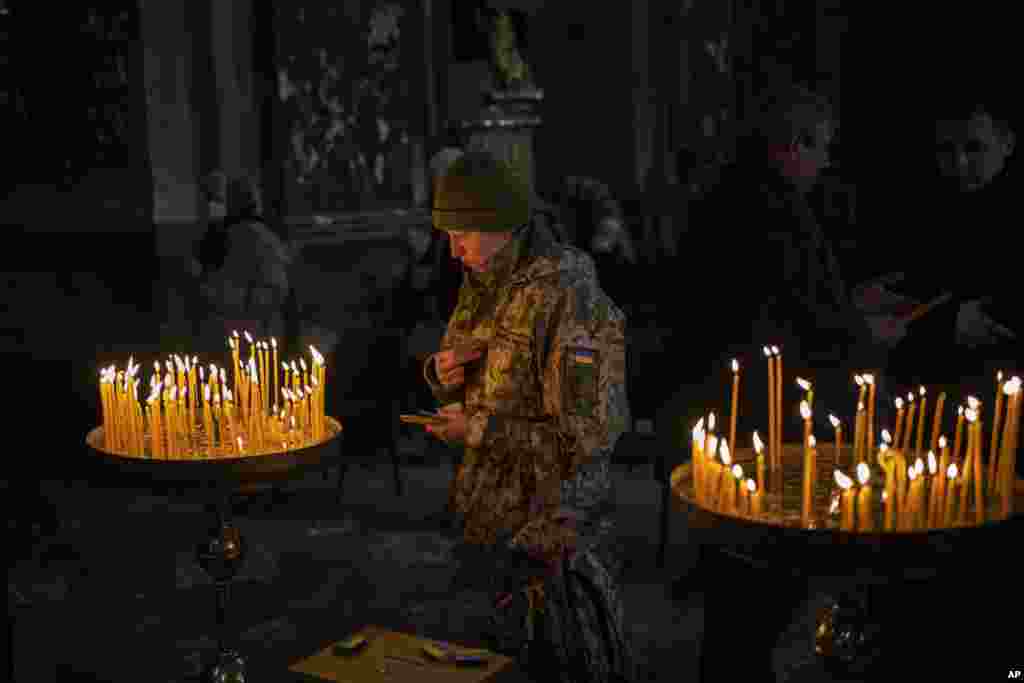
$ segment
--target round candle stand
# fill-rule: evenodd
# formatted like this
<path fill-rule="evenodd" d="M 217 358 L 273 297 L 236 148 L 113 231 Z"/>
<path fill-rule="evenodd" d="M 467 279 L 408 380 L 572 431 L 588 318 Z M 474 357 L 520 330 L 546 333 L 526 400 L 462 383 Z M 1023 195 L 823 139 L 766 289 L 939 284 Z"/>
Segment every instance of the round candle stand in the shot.
<path fill-rule="evenodd" d="M 804 578 L 824 581 L 825 594 L 832 596 L 816 614 L 815 632 L 806 639 L 823 666 L 839 677 L 872 675 L 880 655 L 897 654 L 893 644 L 900 642 L 900 634 L 887 621 L 898 611 L 892 606 L 903 589 L 912 590 L 933 580 L 953 577 L 955 586 L 966 567 L 975 569 L 1005 564 L 1005 548 L 1012 546 L 1024 520 L 1024 480 L 1016 480 L 1010 517 L 999 518 L 997 501 L 987 508 L 987 521 L 949 527 L 894 531 L 883 531 L 885 514 L 879 491 L 885 487 L 877 478 L 882 471 L 876 462 L 868 462 L 874 474 L 874 531 L 841 529 L 837 490 L 832 474 L 836 468 L 834 448 L 823 444 L 817 451 L 815 484 L 811 518 L 802 519 L 803 446 L 786 444 L 781 471 L 768 468 L 759 517 L 724 510 L 705 493 L 698 497 L 692 461 L 675 467 L 670 478 L 676 508 L 688 516 L 690 528 L 707 539 L 704 544 L 754 570 L 784 570 Z M 732 457 L 747 473 L 755 471 L 755 457 L 751 449 L 738 449 Z M 844 449 L 838 469 L 854 477 L 851 449 Z"/>
<path fill-rule="evenodd" d="M 336 465 L 340 454 L 342 427 L 335 419 L 326 416 L 326 434 L 319 442 L 291 450 L 250 455 L 218 455 L 200 458 L 157 458 L 133 456 L 107 451 L 103 446 L 103 427 L 97 427 L 88 434 L 86 441 L 90 453 L 103 463 L 125 475 L 160 483 L 200 489 L 207 495 L 212 494 L 214 512 L 205 538 L 195 546 L 195 556 L 198 564 L 214 583 L 217 649 L 211 660 L 203 668 L 202 681 L 210 683 L 243 683 L 248 680 L 246 660 L 233 644 L 228 625 L 227 610 L 230 586 L 246 559 L 246 541 L 232 519 L 231 496 L 242 485 L 286 480 L 310 469 L 319 469 Z"/>

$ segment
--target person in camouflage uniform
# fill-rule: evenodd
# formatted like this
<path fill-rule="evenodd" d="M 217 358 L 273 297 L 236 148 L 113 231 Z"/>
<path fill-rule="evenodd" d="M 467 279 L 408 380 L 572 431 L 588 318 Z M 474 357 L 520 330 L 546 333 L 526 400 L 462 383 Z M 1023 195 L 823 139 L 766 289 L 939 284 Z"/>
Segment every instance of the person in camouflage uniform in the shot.
<path fill-rule="evenodd" d="M 465 445 L 465 456 L 453 483 L 450 503 L 463 534 L 462 558 L 476 557 L 476 576 L 491 576 L 490 592 L 497 597 L 493 619 L 501 648 L 527 654 L 525 665 L 549 680 L 556 669 L 564 681 L 625 681 L 633 678 L 612 545 L 610 455 L 630 420 L 625 381 L 625 316 L 599 287 L 593 261 L 580 250 L 562 244 L 529 223 L 528 191 L 518 175 L 483 151 L 471 151 L 435 182 L 434 225 L 451 237 L 453 255 L 467 266 L 457 305 L 438 352 L 425 361 L 424 375 L 448 419 L 446 425 L 427 428 L 442 440 Z"/>

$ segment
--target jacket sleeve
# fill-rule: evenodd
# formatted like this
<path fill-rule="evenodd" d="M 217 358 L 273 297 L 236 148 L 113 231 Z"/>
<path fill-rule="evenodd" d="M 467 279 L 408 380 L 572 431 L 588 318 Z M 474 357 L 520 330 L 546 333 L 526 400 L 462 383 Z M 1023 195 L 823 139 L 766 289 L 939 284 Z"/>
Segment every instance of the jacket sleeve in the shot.
<path fill-rule="evenodd" d="M 514 451 L 531 463 L 537 476 L 538 488 L 555 497 L 561 482 L 572 478 L 580 466 L 601 453 L 609 453 L 626 428 L 628 413 L 625 386 L 625 319 L 593 282 L 582 281 L 558 292 L 539 315 L 534 337 L 545 418 L 537 420 L 495 415 L 481 409 L 470 416 L 467 434 L 467 446 L 487 449 L 502 441 L 514 443 Z"/>

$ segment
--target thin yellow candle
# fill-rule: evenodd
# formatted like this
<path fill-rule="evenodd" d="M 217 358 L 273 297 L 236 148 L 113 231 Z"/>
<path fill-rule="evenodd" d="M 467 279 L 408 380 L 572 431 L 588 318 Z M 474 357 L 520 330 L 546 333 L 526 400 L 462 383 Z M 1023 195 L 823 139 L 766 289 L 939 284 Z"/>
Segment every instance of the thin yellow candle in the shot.
<path fill-rule="evenodd" d="M 769 443 L 768 447 L 769 457 L 773 469 L 775 468 L 777 455 L 775 452 L 776 445 L 775 432 L 776 428 L 775 415 L 775 409 L 776 405 L 775 396 L 775 364 L 774 359 L 769 348 L 766 345 L 763 350 L 768 362 L 768 389 L 769 395 L 768 400 L 769 416 L 768 439 Z"/>
<path fill-rule="evenodd" d="M 904 418 L 904 403 L 902 399 L 898 397 L 893 401 L 897 409 L 897 417 L 895 429 L 895 442 L 898 446 L 901 442 L 902 431 Z"/>
<path fill-rule="evenodd" d="M 945 507 L 942 526 L 948 528 L 953 527 L 956 519 L 956 501 L 957 499 L 956 490 L 959 485 L 957 464 L 954 462 L 949 465 L 946 473 L 945 496 Z"/>
<path fill-rule="evenodd" d="M 936 476 L 933 481 L 937 491 L 935 508 L 933 514 L 933 527 L 941 527 L 943 524 L 943 518 L 945 502 L 946 488 L 946 480 L 949 461 L 949 456 L 948 441 L 945 436 L 941 436 L 938 441 L 940 452 Z"/>
<path fill-rule="evenodd" d="M 975 470 L 974 453 L 974 441 L 976 433 L 973 426 L 978 417 L 974 409 L 968 407 L 965 411 L 965 418 L 968 422 L 967 433 L 967 444 L 963 462 L 963 469 L 960 496 L 960 501 L 958 521 L 964 524 L 968 522 L 970 492 L 972 485 L 972 479 L 979 475 Z"/>
<path fill-rule="evenodd" d="M 702 417 L 692 430 L 692 440 L 691 457 L 693 473 L 695 495 L 698 502 L 703 502 L 703 494 L 702 479 L 704 467 L 703 464 L 704 420 Z"/>
<path fill-rule="evenodd" d="M 958 413 L 953 452 L 953 461 L 958 463 L 958 470 L 959 468 L 960 458 L 961 452 L 963 424 L 964 424 L 964 408 L 962 405 L 958 407 Z"/>
<path fill-rule="evenodd" d="M 841 490 L 840 515 L 840 531 L 854 531 L 854 509 L 855 501 L 854 492 L 852 489 L 853 483 L 852 479 L 837 469 L 834 470 L 834 479 Z"/>
<path fill-rule="evenodd" d="M 874 531 L 874 522 L 872 492 L 872 488 L 870 484 L 871 475 L 869 464 L 862 462 L 857 465 L 857 475 L 860 486 L 860 488 L 857 498 L 857 516 L 858 522 L 857 529 L 863 532 Z"/>
<path fill-rule="evenodd" d="M 803 443 L 806 445 L 811 434 L 812 430 L 812 411 L 809 403 L 804 399 L 800 404 L 800 413 L 804 423 L 804 430 Z"/>
<path fill-rule="evenodd" d="M 797 376 L 796 381 L 797 385 L 805 392 L 805 399 L 812 409 L 814 405 L 813 398 L 813 389 L 812 384 L 808 381 Z"/>
<path fill-rule="evenodd" d="M 255 356 L 255 350 L 254 341 L 250 334 L 246 331 L 242 331 L 244 336 L 249 345 L 249 361 L 253 360 Z"/>
<path fill-rule="evenodd" d="M 834 450 L 834 466 L 837 467 L 840 465 L 840 458 L 842 442 L 842 430 L 840 421 L 834 415 L 830 414 L 829 419 L 835 431 Z"/>
<path fill-rule="evenodd" d="M 1003 442 L 1000 468 L 1001 472 L 1000 499 L 1000 507 L 1001 515 L 1005 518 L 1012 514 L 1015 497 L 1017 463 L 1016 462 L 1019 439 L 1020 425 L 1021 379 L 1015 376 L 1003 389 L 1007 396 L 1008 407 L 1006 422 L 1009 427 L 1008 432 L 1004 426 Z"/>
<path fill-rule="evenodd" d="M 920 456 L 923 446 L 923 436 L 926 419 L 927 398 L 925 386 L 920 386 L 920 393 L 921 401 L 918 419 L 917 432 L 915 446 L 915 454 Z"/>
<path fill-rule="evenodd" d="M 280 398 L 279 390 L 278 357 L 276 338 L 272 337 L 271 339 L 272 353 L 272 359 L 270 367 L 273 373 L 273 383 L 272 387 L 273 393 L 273 398 L 272 403 L 276 406 Z"/>
<path fill-rule="evenodd" d="M 869 388 L 869 397 L 867 409 L 867 420 L 865 432 L 867 440 L 866 443 L 869 446 L 875 442 L 875 417 L 876 395 L 876 385 L 874 375 L 866 372 L 863 376 L 865 382 Z"/>
<path fill-rule="evenodd" d="M 759 489 L 753 479 L 747 479 L 746 486 L 748 490 L 750 503 L 750 516 L 755 519 L 761 518 L 761 502 L 762 496 L 761 489 Z"/>
<path fill-rule="evenodd" d="M 894 490 L 894 502 L 896 513 L 896 522 L 898 528 L 902 523 L 903 511 L 907 503 L 907 468 L 906 459 L 902 452 L 896 450 L 893 454 L 894 474 L 895 483 Z"/>
<path fill-rule="evenodd" d="M 756 431 L 753 434 L 753 443 L 756 456 L 756 473 L 757 481 L 756 485 L 758 490 L 764 490 L 765 480 L 765 461 L 763 451 L 765 446 Z"/>
<path fill-rule="evenodd" d="M 905 530 L 912 531 L 918 529 L 921 525 L 920 521 L 922 512 L 922 505 L 924 477 L 916 466 L 908 470 L 908 477 L 910 481 L 910 485 L 909 504 L 907 512 L 907 518 Z M 918 459 L 919 462 L 924 462 Z"/>
<path fill-rule="evenodd" d="M 884 514 L 883 527 L 885 531 L 893 531 L 896 517 L 895 512 L 895 492 L 894 459 L 888 452 L 887 445 L 883 443 L 880 447 L 879 463 L 883 470 L 885 477 L 882 499 L 884 506 Z"/>
<path fill-rule="evenodd" d="M 777 463 L 781 474 L 783 451 L 783 439 L 784 439 L 782 422 L 783 398 L 783 360 L 781 352 L 778 347 L 773 345 L 772 352 L 776 358 L 776 390 L 775 394 L 776 402 L 775 416 L 776 424 L 776 441 Z"/>
<path fill-rule="evenodd" d="M 816 458 L 816 442 L 812 434 L 808 436 L 805 442 L 804 454 L 802 503 L 801 516 L 803 526 L 809 526 L 813 516 L 813 510 L 816 470 L 815 464 Z"/>
<path fill-rule="evenodd" d="M 867 416 L 866 408 L 863 403 L 859 403 L 856 417 L 854 447 L 853 452 L 853 463 L 859 463 L 865 459 L 866 442 L 867 438 L 866 430 Z"/>
<path fill-rule="evenodd" d="M 914 395 L 909 392 L 908 397 L 909 406 L 906 421 L 906 429 L 902 444 L 896 444 L 906 455 L 911 455 L 911 449 L 916 406 L 914 402 Z"/>
<path fill-rule="evenodd" d="M 939 395 L 936 406 L 933 422 L 929 449 L 933 451 L 937 450 L 938 446 L 938 440 L 941 428 L 944 405 L 946 397 L 945 391 Z"/>
<path fill-rule="evenodd" d="M 209 386 L 204 387 L 203 416 L 203 423 L 208 453 L 212 455 L 213 447 L 213 441 L 212 418 L 210 411 L 210 404 L 211 396 Z"/>
<path fill-rule="evenodd" d="M 733 376 L 732 385 L 730 422 L 729 443 L 735 443 L 735 436 L 737 420 L 738 395 L 739 391 L 739 365 L 737 359 L 732 359 L 731 366 Z"/>
<path fill-rule="evenodd" d="M 1002 372 L 997 372 L 995 406 L 988 467 L 988 483 L 992 492 L 995 493 L 999 487 L 998 485 L 999 481 L 996 475 L 999 450 L 998 446 L 1001 426 L 1003 409 Z"/>
<path fill-rule="evenodd" d="M 291 370 L 287 363 L 281 363 L 284 371 L 284 378 L 282 386 L 282 395 L 284 395 L 284 390 L 290 389 L 290 374 Z"/>
<path fill-rule="evenodd" d="M 741 516 L 747 514 L 747 492 L 746 488 L 743 484 L 743 467 L 738 463 L 733 465 L 731 472 L 736 483 L 729 483 L 729 491 L 731 499 L 726 511 Z"/>
<path fill-rule="evenodd" d="M 972 469 L 974 480 L 975 513 L 974 520 L 976 524 L 983 524 L 986 519 L 986 505 L 984 468 L 982 461 L 983 436 L 981 420 L 979 418 L 972 426 L 975 432 L 973 453 L 972 458 L 973 462 Z"/>
<path fill-rule="evenodd" d="M 297 393 L 299 392 L 301 383 L 301 375 L 299 371 L 298 366 L 294 360 L 291 362 L 292 372 L 292 390 Z"/>
<path fill-rule="evenodd" d="M 708 504 L 716 509 L 720 508 L 722 501 L 721 494 L 723 477 L 728 475 L 731 467 L 731 455 L 726 447 L 722 449 L 721 462 L 717 460 L 719 441 L 716 436 L 712 435 L 707 438 L 705 449 L 705 457 L 709 458 L 709 462 L 711 465 L 709 473 L 711 477 L 707 483 Z"/>

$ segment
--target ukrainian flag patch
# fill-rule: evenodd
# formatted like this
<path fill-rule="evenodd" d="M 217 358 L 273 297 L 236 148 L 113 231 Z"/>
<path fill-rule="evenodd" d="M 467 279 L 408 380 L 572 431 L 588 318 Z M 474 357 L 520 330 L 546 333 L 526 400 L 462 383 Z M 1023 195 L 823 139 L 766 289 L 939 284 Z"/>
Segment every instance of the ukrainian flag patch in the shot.
<path fill-rule="evenodd" d="M 572 351 L 572 359 L 574 363 L 585 365 L 594 365 L 594 350 L 579 348 L 574 348 Z"/>

